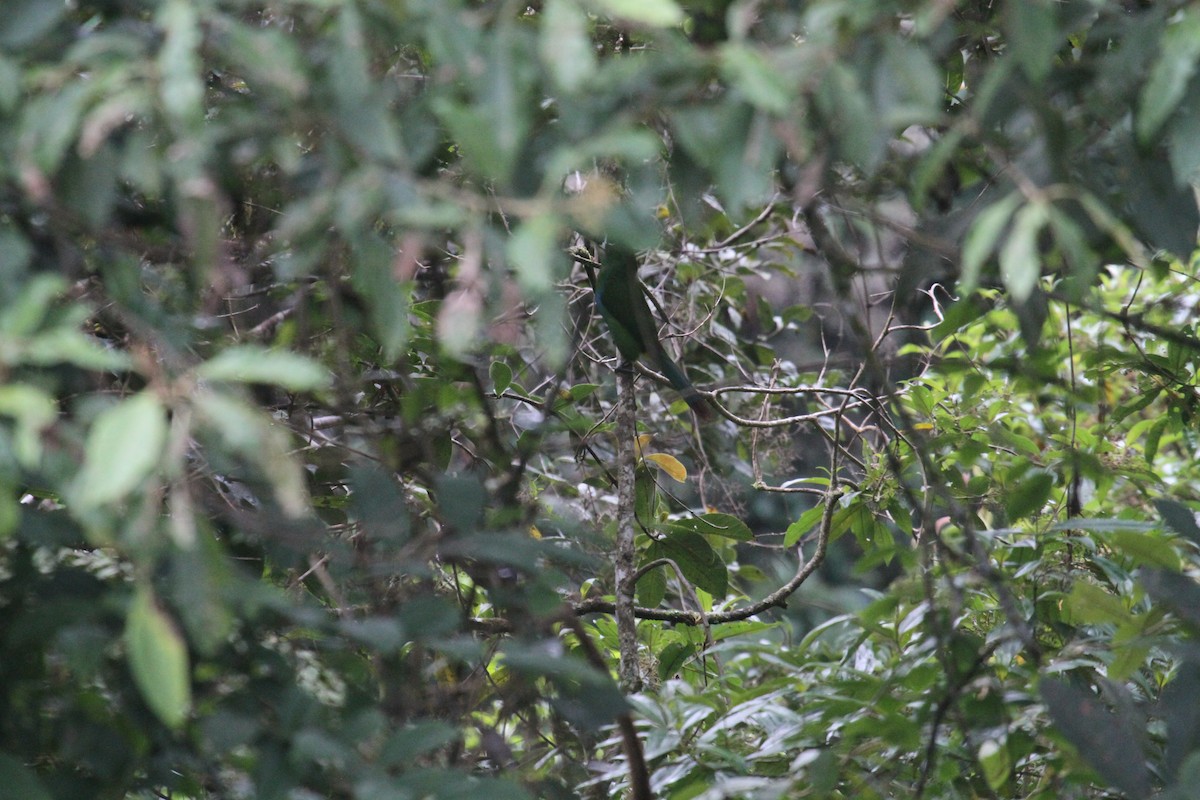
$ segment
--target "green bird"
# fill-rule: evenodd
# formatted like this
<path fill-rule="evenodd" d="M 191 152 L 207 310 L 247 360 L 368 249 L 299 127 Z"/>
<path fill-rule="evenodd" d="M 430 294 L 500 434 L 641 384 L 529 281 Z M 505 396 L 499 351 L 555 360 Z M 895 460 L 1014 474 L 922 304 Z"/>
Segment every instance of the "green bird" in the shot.
<path fill-rule="evenodd" d="M 670 357 L 659 339 L 656 324 L 643 288 L 637 276 L 638 264 L 633 252 L 610 244 L 606 247 L 604 262 L 596 281 L 595 304 L 608 326 L 618 350 L 627 365 L 631 365 L 639 359 L 665 376 L 697 415 L 703 420 L 712 419 L 714 412 L 710 401 L 698 392 L 685 373 Z"/>

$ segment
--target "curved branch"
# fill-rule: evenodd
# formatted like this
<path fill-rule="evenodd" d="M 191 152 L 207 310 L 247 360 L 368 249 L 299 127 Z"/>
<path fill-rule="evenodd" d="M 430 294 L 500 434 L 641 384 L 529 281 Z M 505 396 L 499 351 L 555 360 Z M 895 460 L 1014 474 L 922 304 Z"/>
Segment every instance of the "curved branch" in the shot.
<path fill-rule="evenodd" d="M 767 596 L 744 607 L 718 612 L 705 613 L 668 609 L 655 609 L 635 606 L 633 610 L 635 616 L 640 619 L 652 619 L 686 625 L 715 625 L 744 620 L 773 607 L 786 608 L 786 599 L 797 590 L 822 562 L 826 554 L 835 505 L 842 492 L 835 479 L 826 495 L 824 512 L 821 520 L 816 549 L 811 559 L 804 560 L 801 547 L 796 548 L 801 557 L 796 574 L 789 581 Z M 574 606 L 574 614 L 614 613 L 617 607 L 610 601 L 596 599 L 582 601 Z"/>

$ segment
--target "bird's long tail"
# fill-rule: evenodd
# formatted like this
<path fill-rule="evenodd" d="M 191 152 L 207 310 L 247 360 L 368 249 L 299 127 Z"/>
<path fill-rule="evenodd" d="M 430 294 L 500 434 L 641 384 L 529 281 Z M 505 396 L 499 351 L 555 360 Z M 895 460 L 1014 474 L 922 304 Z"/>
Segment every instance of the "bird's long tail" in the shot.
<path fill-rule="evenodd" d="M 660 352 L 655 365 L 679 393 L 701 420 L 707 421 L 714 418 L 715 412 L 711 401 L 697 390 L 681 368 L 667 356 L 666 352 Z"/>

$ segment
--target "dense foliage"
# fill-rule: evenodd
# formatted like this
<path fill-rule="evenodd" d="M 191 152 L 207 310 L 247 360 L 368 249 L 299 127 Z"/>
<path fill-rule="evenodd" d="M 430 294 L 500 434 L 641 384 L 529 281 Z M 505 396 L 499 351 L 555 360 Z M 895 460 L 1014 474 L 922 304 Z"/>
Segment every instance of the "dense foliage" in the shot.
<path fill-rule="evenodd" d="M 1200 769 L 1200 529 L 1197 525 L 1197 180 L 1200 167 L 1200 10 L 1188 2 L 860 0 L 408 0 L 13 0 L 0 18 L 0 784 L 23 798 L 239 798 L 610 797 L 1033 798 L 1186 796 Z M 606 246 L 637 250 L 665 346 L 723 412 L 703 425 L 655 374 L 613 376 L 617 351 L 591 300 Z"/>

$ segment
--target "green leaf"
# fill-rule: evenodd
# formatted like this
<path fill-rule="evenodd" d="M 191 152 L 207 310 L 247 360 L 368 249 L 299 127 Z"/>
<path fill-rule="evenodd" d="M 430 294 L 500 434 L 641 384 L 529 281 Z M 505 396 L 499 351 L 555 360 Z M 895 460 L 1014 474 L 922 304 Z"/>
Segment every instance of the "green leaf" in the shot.
<path fill-rule="evenodd" d="M 202 38 L 196 6 L 187 0 L 168 0 L 159 10 L 158 21 L 165 32 L 163 44 L 158 56 L 158 68 L 161 75 L 160 94 L 162 104 L 168 115 L 179 125 L 202 128 L 204 119 L 204 84 L 201 77 L 201 66 L 198 53 Z"/>
<path fill-rule="evenodd" d="M 125 638 L 128 662 L 136 684 L 147 704 L 163 723 L 171 728 L 178 728 L 184 723 L 191 707 L 191 695 L 189 659 L 184 641 L 172 620 L 162 611 L 150 589 L 143 587 L 137 591 L 126 618 Z"/>
<path fill-rule="evenodd" d="M 291 438 L 287 430 L 276 423 L 260 409 L 234 396 L 213 391 L 203 390 L 196 393 L 193 399 L 199 422 L 217 433 L 225 446 L 258 467 L 272 487 L 276 501 L 286 514 L 293 517 L 303 516 L 309 507 L 305 476 L 301 466 L 291 452 Z"/>
<path fill-rule="evenodd" d="M 743 521 L 729 514 L 712 512 L 691 516 L 670 522 L 666 527 L 669 533 L 688 532 L 706 535 L 715 535 L 742 542 L 751 541 L 753 537 L 751 530 Z"/>
<path fill-rule="evenodd" d="M 492 362 L 489 369 L 490 377 L 493 383 L 494 391 L 497 395 L 501 395 L 512 385 L 513 377 L 513 372 L 506 362 L 498 360 Z"/>
<path fill-rule="evenodd" d="M 930 124 L 941 116 L 943 93 L 943 77 L 935 66 L 926 50 L 915 45 L 906 39 L 889 38 L 885 42 L 883 53 L 875 69 L 873 81 L 874 100 L 884 126 L 893 130 L 901 130 L 913 124 Z"/>
<path fill-rule="evenodd" d="M 1144 721 L 1134 718 L 1128 713 L 1115 713 L 1106 709 L 1096 694 L 1064 682 L 1052 679 L 1042 679 L 1040 691 L 1055 724 L 1091 765 L 1108 783 L 1124 792 L 1134 800 L 1150 797 L 1150 781 L 1141 744 Z"/>
<path fill-rule="evenodd" d="M 872 99 L 864 89 L 862 80 L 856 71 L 843 62 L 836 62 L 830 66 L 827 74 L 820 84 L 816 99 L 821 110 L 830 120 L 830 125 L 839 157 L 870 173 L 874 172 L 883 157 L 887 143 L 884 129 Z"/>
<path fill-rule="evenodd" d="M 800 540 L 804 536 L 818 524 L 824 513 L 824 506 L 819 504 L 804 512 L 797 520 L 789 525 L 785 534 L 784 546 L 788 548 L 795 546 Z"/>
<path fill-rule="evenodd" d="M 624 20 L 652 27 L 665 27 L 677 25 L 683 22 L 685 18 L 684 12 L 674 0 L 593 0 L 594 4 L 607 13 Z"/>
<path fill-rule="evenodd" d="M 983 265 L 994 250 L 1000 236 L 1022 199 L 1020 195 L 1014 192 L 983 210 L 974 220 L 964 242 L 962 253 L 962 274 L 960 287 L 964 295 L 972 293 L 979 285 Z"/>
<path fill-rule="evenodd" d="M 1080 624 L 1112 624 L 1117 625 L 1127 622 L 1132 616 L 1121 599 L 1094 584 L 1080 580 L 1075 582 L 1066 601 L 1066 607 L 1070 614 L 1070 619 Z"/>
<path fill-rule="evenodd" d="M 702 536 L 685 530 L 671 532 L 666 539 L 660 542 L 663 556 L 669 558 L 675 562 L 688 580 L 717 599 L 724 598 L 727 591 L 728 576 L 726 566 L 719 556 Z"/>
<path fill-rule="evenodd" d="M 721 69 L 727 80 L 734 86 L 755 106 L 765 111 L 781 115 L 786 113 L 791 105 L 795 82 L 789 80 L 790 76 L 773 64 L 762 51 L 741 42 L 729 42 L 722 46 L 720 53 Z"/>
<path fill-rule="evenodd" d="M 1158 535 L 1125 530 L 1112 532 L 1108 537 L 1108 542 L 1116 549 L 1128 557 L 1139 566 L 1150 566 L 1159 567 L 1178 572 L 1182 569 L 1181 558 L 1169 541 Z"/>
<path fill-rule="evenodd" d="M 145 390 L 101 412 L 93 424 L 87 439 L 83 466 L 76 479 L 76 501 L 85 508 L 120 500 L 139 486 L 159 464 L 168 430 L 166 411 L 157 396 L 151 390 Z"/>
<path fill-rule="evenodd" d="M 1015 60 L 1033 83 L 1040 84 L 1049 73 L 1055 55 L 1066 43 L 1066 39 L 1059 27 L 1053 3 L 1046 0 L 1024 0 L 1007 5 L 1009 35 L 1006 40 L 1012 49 Z"/>
<path fill-rule="evenodd" d="M 518 283 L 526 294 L 536 298 L 553 289 L 562 258 L 561 249 L 557 246 L 562 229 L 558 216 L 551 214 L 540 214 L 522 223 L 508 241 L 507 250 L 508 259 L 516 275 Z"/>
<path fill-rule="evenodd" d="M 547 0 L 542 10 L 542 24 L 539 41 L 539 53 L 557 87 L 565 92 L 573 92 L 580 88 L 596 71 L 597 58 L 589 35 L 587 17 L 574 0 Z"/>
<path fill-rule="evenodd" d="M 1054 483 L 1054 476 L 1048 473 L 1039 471 L 1033 473 L 1022 479 L 1020 483 L 1010 491 L 1005 506 L 1007 516 L 1010 522 L 1014 522 L 1041 510 L 1050 496 Z"/>
<path fill-rule="evenodd" d="M 4 12 L 0 17 L 0 47 L 11 49 L 18 49 L 30 44 L 50 31 L 66 13 L 69 7 L 66 3 L 42 0 L 10 0 L 4 4 Z"/>
<path fill-rule="evenodd" d="M 1007 240 L 1001 248 L 999 258 L 1001 277 L 1013 301 L 1018 304 L 1024 303 L 1031 295 L 1041 275 L 1041 261 L 1039 257 L 1038 236 L 1047 221 L 1046 207 L 1041 203 L 1030 203 L 1016 213 L 1013 226 Z"/>
<path fill-rule="evenodd" d="M 1187 506 L 1179 502 L 1167 499 L 1159 499 L 1154 502 L 1155 507 L 1166 524 L 1174 531 L 1195 543 L 1200 544 L 1200 528 L 1197 524 L 1194 512 Z"/>
<path fill-rule="evenodd" d="M 1138 138 L 1143 144 L 1149 144 L 1162 126 L 1175 110 L 1183 98 L 1200 58 L 1200 10 L 1190 7 L 1183 11 L 1179 19 L 1167 28 L 1161 39 L 1159 56 L 1141 93 L 1140 104 L 1136 120 L 1136 130 Z"/>
<path fill-rule="evenodd" d="M 270 349 L 256 345 L 240 345 L 225 349 L 213 358 L 196 367 L 196 375 L 203 380 L 275 385 L 294 392 L 314 391 L 326 388 L 330 383 L 331 377 L 327 370 L 309 358 L 284 350 Z"/>
<path fill-rule="evenodd" d="M 1048 222 L 1053 233 L 1056 246 L 1068 265 L 1072 291 L 1079 297 L 1092 286 L 1099 264 L 1087 243 L 1084 232 L 1074 220 L 1054 207 L 1048 207 Z"/>
<path fill-rule="evenodd" d="M 4 787 L 2 792 L 8 797 L 24 800 L 53 800 L 53 796 L 40 781 L 36 772 L 14 757 L 5 753 L 0 753 L 0 786 Z"/>
<path fill-rule="evenodd" d="M 58 408 L 54 398 L 35 386 L 19 383 L 0 386 L 0 415 L 16 418 L 17 424 L 13 449 L 18 461 L 27 468 L 35 468 L 42 455 L 42 432 L 57 420 Z"/>
<path fill-rule="evenodd" d="M 366 302 L 372 331 L 383 350 L 384 361 L 390 361 L 397 359 L 409 341 L 413 327 L 409 312 L 411 304 L 411 281 L 397 281 L 392 274 L 393 251 L 387 244 L 374 234 L 365 234 L 352 241 L 352 252 L 354 256 L 351 284 L 355 291 Z"/>
<path fill-rule="evenodd" d="M 687 661 L 696 654 L 696 646 L 688 642 L 672 642 L 663 647 L 658 656 L 658 674 L 660 680 L 668 680 L 680 672 Z"/>
<path fill-rule="evenodd" d="M 1175 118 L 1171 123 L 1168 134 L 1168 153 L 1175 181 L 1180 186 L 1200 182 L 1200 111 L 1194 104 L 1184 101 L 1179 107 Z"/>
<path fill-rule="evenodd" d="M 995 792 L 1000 793 L 1008 782 L 1012 769 L 1012 759 L 1005 742 L 987 738 L 980 746 L 978 752 L 978 759 L 989 787 Z"/>
<path fill-rule="evenodd" d="M 111 372 L 123 371 L 129 368 L 131 363 L 129 356 L 124 352 L 106 347 L 96 339 L 74 328 L 62 327 L 30 337 L 26 340 L 17 360 L 21 363 L 40 366 L 48 366 L 58 364 L 70 364 L 88 370 Z"/>
<path fill-rule="evenodd" d="M 665 565 L 660 565 L 642 575 L 639 579 L 635 588 L 637 604 L 649 608 L 656 608 L 661 604 L 666 595 L 667 583 L 667 577 L 670 567 Z M 666 557 L 664 550 L 659 542 L 653 542 L 646 550 L 641 560 L 645 563 L 650 563 L 658 559 Z"/>

